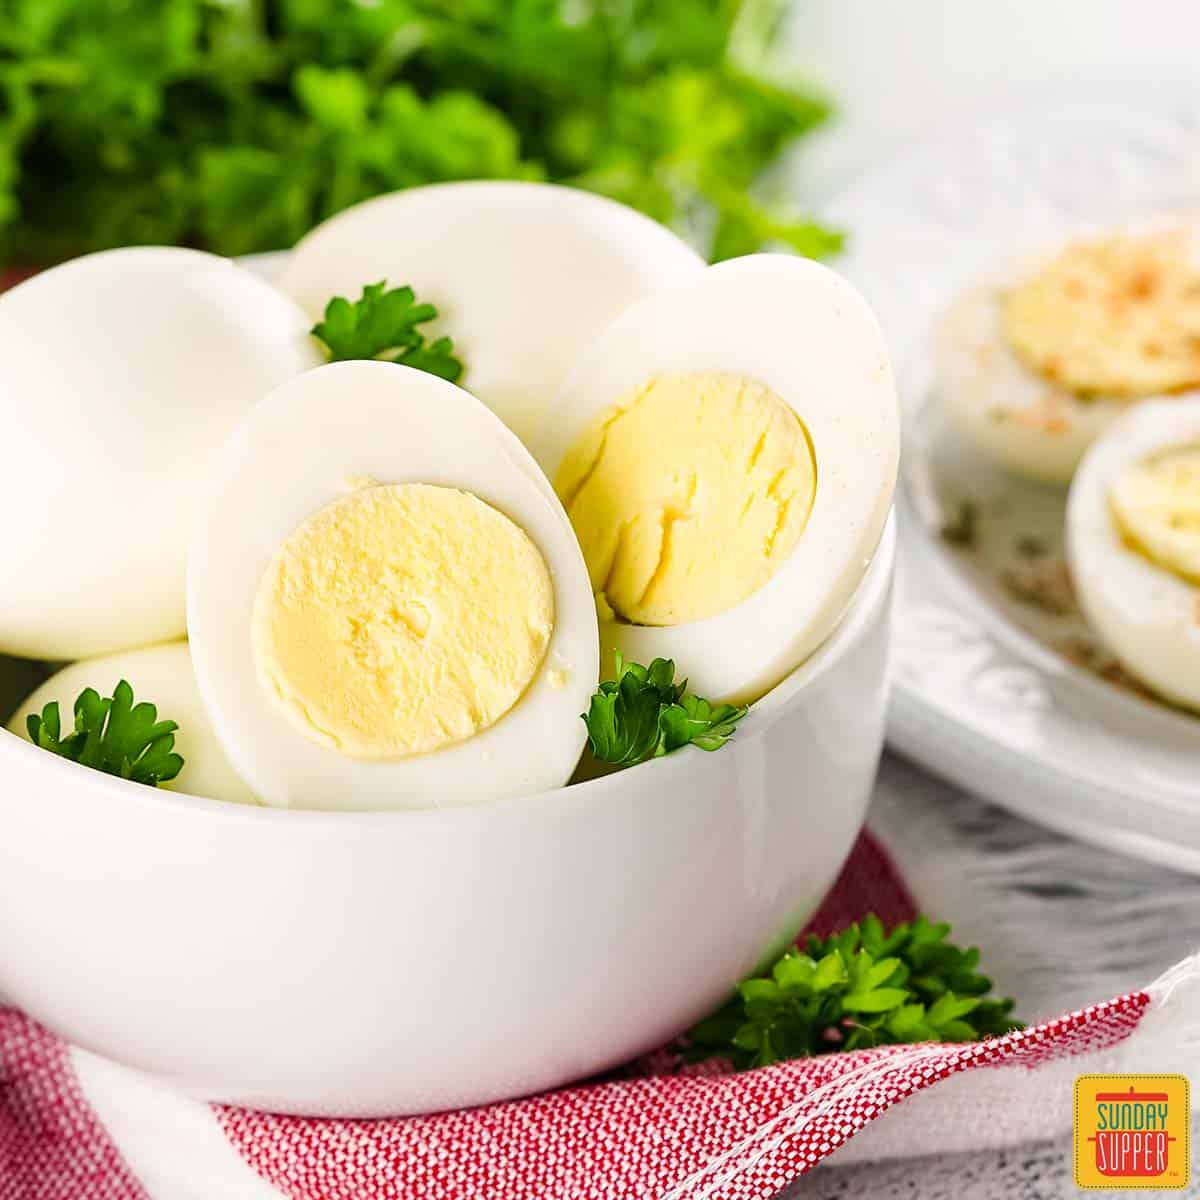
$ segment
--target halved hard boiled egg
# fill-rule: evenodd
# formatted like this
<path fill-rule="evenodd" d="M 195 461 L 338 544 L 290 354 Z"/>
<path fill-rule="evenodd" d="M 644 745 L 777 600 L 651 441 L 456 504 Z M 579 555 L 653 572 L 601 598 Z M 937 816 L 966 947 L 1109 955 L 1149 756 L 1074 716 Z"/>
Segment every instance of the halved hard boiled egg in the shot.
<path fill-rule="evenodd" d="M 934 356 L 938 393 L 949 417 L 971 441 L 1000 464 L 1027 476 L 1052 481 L 1068 481 L 1086 448 L 1136 401 L 1200 386 L 1200 222 L 1180 219 L 1086 236 L 1011 266 L 963 294 L 948 308 L 936 332 Z"/>
<path fill-rule="evenodd" d="M 187 643 L 175 642 L 77 662 L 58 670 L 26 699 L 9 724 L 10 731 L 27 738 L 26 717 L 57 701 L 64 730 L 70 727 L 74 702 L 82 691 L 91 687 L 107 697 L 122 679 L 131 684 L 136 702 L 154 702 L 160 720 L 173 720 L 180 726 L 175 735 L 175 750 L 185 759 L 179 775 L 161 787 L 232 803 L 256 803 L 254 795 L 231 766 L 211 726 L 195 682 Z"/>
<path fill-rule="evenodd" d="M 282 386 L 243 420 L 213 472 L 213 490 L 192 542 L 188 582 L 188 626 L 198 681 L 215 729 L 235 767 L 266 802 L 285 807 L 379 809 L 467 804 L 520 795 L 565 784 L 577 763 L 586 734 L 581 715 L 599 678 L 597 625 L 586 569 L 566 515 L 525 448 L 480 401 L 440 378 L 396 364 L 363 361 L 330 364 Z"/>
<path fill-rule="evenodd" d="M 1199 398 L 1139 404 L 1089 449 L 1074 478 L 1068 504 L 1066 530 L 1067 553 L 1079 603 L 1090 625 L 1127 670 L 1167 700 L 1200 710 L 1200 402 Z"/>
<path fill-rule="evenodd" d="M 0 540 L 0 652 L 55 660 L 86 657 L 180 637 L 185 631 L 184 573 L 189 522 L 213 455 L 240 416 L 276 385 L 320 362 L 304 315 L 292 301 L 231 261 L 196 251 L 172 248 L 135 248 L 97 253 L 42 273 L 0 296 L 0 418 L 3 446 L 0 503 L 13 516 Z"/>
<path fill-rule="evenodd" d="M 334 295 L 357 296 L 364 284 L 386 279 L 393 286 L 407 284 L 440 311 L 432 335 L 449 334 L 467 369 L 462 384 L 491 407 L 537 454 L 546 409 L 576 358 L 627 305 L 658 288 L 700 273 L 703 260 L 678 237 L 643 215 L 610 200 L 569 188 L 538 183 L 473 181 L 415 188 L 369 200 L 338 214 L 308 234 L 292 252 L 279 283 L 315 320 Z"/>
<path fill-rule="evenodd" d="M 556 401 L 548 450 L 556 488 L 579 536 L 600 613 L 604 668 L 611 671 L 614 651 L 643 664 L 656 657 L 674 658 L 693 691 L 712 699 L 752 702 L 819 647 L 840 619 L 877 546 L 891 502 L 898 464 L 899 424 L 895 389 L 882 332 L 861 296 L 837 274 L 814 263 L 785 255 L 757 255 L 712 266 L 691 282 L 659 293 L 629 308 L 582 357 Z"/>

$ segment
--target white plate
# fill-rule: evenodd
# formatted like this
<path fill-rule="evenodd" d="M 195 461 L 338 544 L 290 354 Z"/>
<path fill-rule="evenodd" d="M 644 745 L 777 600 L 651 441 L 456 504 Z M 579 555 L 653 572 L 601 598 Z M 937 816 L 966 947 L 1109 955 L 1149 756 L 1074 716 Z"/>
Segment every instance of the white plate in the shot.
<path fill-rule="evenodd" d="M 974 455 L 946 429 L 929 387 L 928 331 L 942 304 L 990 263 L 1085 225 L 1128 221 L 1157 212 L 1200 207 L 1200 84 L 1146 77 L 1116 78 L 1009 106 L 874 173 L 829 206 L 828 215 L 851 232 L 851 249 L 838 265 L 867 295 L 882 319 L 896 357 L 905 412 L 905 453 L 899 502 L 902 542 L 897 605 L 894 688 L 889 733 L 895 747 L 978 794 L 1060 831 L 1174 867 L 1200 872 L 1200 718 L 1172 710 L 1071 661 L 1089 656 L 1110 667 L 1086 642 L 1086 628 L 1067 602 L 1053 616 L 1014 598 L 1020 588 L 1048 587 L 1052 605 L 1061 599 L 1056 561 L 1065 491 L 1016 482 Z M 981 504 L 980 537 L 971 553 L 953 549 L 937 532 L 964 496 Z M 1021 558 L 1017 532 L 1034 537 L 1042 558 Z"/>

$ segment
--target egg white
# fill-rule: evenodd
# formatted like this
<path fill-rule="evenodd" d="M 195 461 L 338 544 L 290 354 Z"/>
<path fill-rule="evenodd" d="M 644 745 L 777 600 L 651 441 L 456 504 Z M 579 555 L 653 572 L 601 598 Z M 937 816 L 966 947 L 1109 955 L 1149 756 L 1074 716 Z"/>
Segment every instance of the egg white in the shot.
<path fill-rule="evenodd" d="M 944 313 L 934 333 L 933 349 L 938 397 L 953 425 L 986 456 L 1015 473 L 1046 482 L 1068 482 L 1087 447 L 1127 411 L 1131 402 L 1100 396 L 1084 400 L 1068 389 L 1043 378 L 1022 363 L 1007 343 L 1002 320 L 1003 294 L 1011 280 L 981 284 L 958 296 Z"/>
<path fill-rule="evenodd" d="M 449 334 L 467 368 L 461 383 L 490 406 L 538 456 L 545 410 L 578 354 L 629 304 L 656 289 L 696 275 L 703 267 L 701 258 L 673 233 L 641 214 L 612 201 L 574 189 L 538 183 L 473 181 L 420 187 L 372 199 L 336 215 L 303 238 L 290 255 L 279 284 L 316 320 L 334 295 L 357 297 L 364 285 L 386 279 L 391 286 L 412 285 L 419 299 L 437 306 L 440 318 L 429 326 L 434 335 Z"/>
<path fill-rule="evenodd" d="M 184 580 L 187 536 L 195 496 L 202 488 L 211 458 L 240 416 L 274 386 L 321 361 L 304 315 L 289 298 L 228 260 L 192 250 L 150 247 L 101 252 L 55 267 L 0 295 L 0 427 L 4 429 L 0 506 L 8 515 L 0 545 L 0 652 L 49 660 L 87 657 L 181 637 L 186 629 Z"/>
<path fill-rule="evenodd" d="M 856 289 L 828 268 L 793 256 L 764 254 L 727 261 L 709 268 L 691 282 L 658 293 L 630 307 L 583 355 L 557 398 L 548 424 L 547 453 L 552 479 L 571 445 L 598 414 L 656 375 L 671 372 L 727 372 L 764 383 L 797 413 L 811 439 L 816 465 L 816 494 L 808 521 L 792 554 L 765 585 L 734 607 L 715 616 L 667 627 L 638 626 L 611 620 L 601 621 L 603 668 L 610 669 L 613 649 L 643 664 L 656 657 L 673 658 L 694 692 L 712 699 L 750 701 L 762 695 L 812 653 L 835 628 L 873 556 L 891 504 L 899 459 L 899 413 L 886 345 L 876 319 Z"/>
<path fill-rule="evenodd" d="M 1076 473 L 1070 490 L 1066 521 L 1066 549 L 1079 604 L 1089 624 L 1127 670 L 1167 700 L 1200 710 L 1200 589 L 1127 546 L 1111 510 L 1109 495 L 1114 484 L 1127 468 L 1171 447 L 1200 443 L 1200 402 L 1200 398 L 1144 402 L 1133 408 L 1088 450 Z"/>
<path fill-rule="evenodd" d="M 597 624 L 586 568 L 567 518 L 524 447 L 483 404 L 458 387 L 423 372 L 389 363 L 357 361 L 328 365 L 284 385 L 253 410 L 237 429 L 213 471 L 213 487 L 193 540 L 188 571 L 188 624 L 197 679 L 212 722 L 232 762 L 265 801 L 278 806 L 330 809 L 385 809 L 476 804 L 564 785 L 578 760 L 587 731 L 580 719 L 599 676 Z M 344 480 L 356 477 L 387 483 L 421 482 L 465 489 L 504 513 L 525 531 L 544 556 L 554 585 L 555 624 L 545 658 L 525 694 L 497 723 L 468 739 L 432 753 L 386 761 L 351 758 L 311 741 L 287 719 L 259 682 L 251 647 L 251 619 L 260 580 L 277 549 L 303 520 L 344 493 Z"/>
<path fill-rule="evenodd" d="M 10 731 L 27 738 L 26 717 L 39 712 L 50 702 L 58 703 L 64 730 L 71 726 L 73 706 L 78 695 L 88 687 L 108 696 L 122 679 L 130 683 L 136 702 L 148 701 L 156 706 L 160 720 L 173 720 L 180 726 L 175 735 L 175 749 L 185 760 L 178 777 L 159 786 L 167 789 L 228 802 L 248 804 L 258 803 L 252 792 L 233 769 L 213 731 L 196 685 L 186 642 L 175 642 L 68 664 L 37 688 L 24 702 L 9 724 Z"/>

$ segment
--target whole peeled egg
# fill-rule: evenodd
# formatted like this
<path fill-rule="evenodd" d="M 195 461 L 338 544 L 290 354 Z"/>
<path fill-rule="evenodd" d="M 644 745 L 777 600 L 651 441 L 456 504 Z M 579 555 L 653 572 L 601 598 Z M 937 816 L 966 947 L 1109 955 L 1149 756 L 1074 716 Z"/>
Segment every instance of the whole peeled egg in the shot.
<path fill-rule="evenodd" d="M 0 417 L 4 429 L 0 503 L 12 516 L 0 541 L 0 653 L 57 660 L 94 656 L 180 637 L 185 633 L 185 562 L 192 510 L 216 450 L 241 414 L 276 385 L 320 362 L 304 313 L 288 298 L 229 260 L 189 249 L 145 247 L 101 252 L 52 268 L 0 295 Z"/>
<path fill-rule="evenodd" d="M 58 671 L 28 696 L 9 723 L 9 729 L 20 736 L 27 736 L 27 717 L 57 701 L 64 729 L 69 728 L 74 700 L 88 687 L 107 697 L 122 679 L 131 685 L 136 703 L 149 702 L 156 706 L 158 719 L 177 722 L 174 750 L 184 758 L 184 766 L 176 778 L 160 785 L 168 789 L 228 802 L 254 804 L 256 798 L 231 765 L 213 731 L 196 686 L 187 643 L 180 641 L 72 663 Z"/>
<path fill-rule="evenodd" d="M 676 235 L 640 213 L 605 198 L 561 186 L 524 182 L 471 181 L 420 187 L 372 199 L 341 212 L 308 234 L 291 253 L 279 283 L 316 320 L 332 296 L 357 297 L 364 284 L 384 279 L 393 286 L 412 285 L 419 299 L 438 308 L 432 336 L 450 335 L 467 368 L 462 384 L 492 408 L 541 460 L 543 422 L 549 404 L 577 356 L 627 306 L 656 289 L 696 276 L 703 268 L 703 260 Z"/>
<path fill-rule="evenodd" d="M 198 684 L 217 735 L 240 773 L 264 801 L 275 806 L 328 809 L 392 809 L 474 804 L 556 788 L 567 782 L 581 754 L 586 731 L 580 718 L 599 679 L 597 623 L 586 567 L 565 512 L 523 444 L 477 398 L 443 379 L 393 362 L 357 361 L 330 364 L 281 386 L 241 421 L 217 462 L 188 560 L 188 625 Z"/>
<path fill-rule="evenodd" d="M 886 344 L 872 312 L 851 285 L 826 267 L 791 256 L 764 254 L 721 262 L 680 286 L 662 290 L 626 310 L 580 358 L 554 404 L 548 453 L 554 483 L 580 540 L 597 600 L 605 671 L 613 669 L 614 652 L 645 665 L 657 657 L 672 659 L 695 693 L 712 700 L 754 702 L 812 653 L 837 625 L 873 556 L 890 508 L 899 457 L 899 413 Z"/>

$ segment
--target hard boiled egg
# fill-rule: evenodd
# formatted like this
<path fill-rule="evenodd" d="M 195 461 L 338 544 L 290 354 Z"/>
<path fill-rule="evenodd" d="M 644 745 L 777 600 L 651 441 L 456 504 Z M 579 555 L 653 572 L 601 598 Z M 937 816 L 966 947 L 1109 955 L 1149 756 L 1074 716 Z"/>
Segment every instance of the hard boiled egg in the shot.
<path fill-rule="evenodd" d="M 184 571 L 190 517 L 214 453 L 242 413 L 275 386 L 320 361 L 303 314 L 291 300 L 227 260 L 187 249 L 140 248 L 102 252 L 48 270 L 0 296 L 0 422 L 3 445 L 0 504 L 10 516 L 0 541 L 0 652 L 57 660 L 84 657 L 183 636 L 185 626 Z"/>
<path fill-rule="evenodd" d="M 1200 402 L 1199 398 L 1139 404 L 1092 446 L 1079 466 L 1069 494 L 1066 530 L 1068 558 L 1081 609 L 1092 627 L 1128 671 L 1168 700 L 1200 710 Z"/>
<path fill-rule="evenodd" d="M 758 255 L 718 264 L 684 285 L 658 293 L 629 308 L 583 355 L 555 403 L 549 446 L 555 484 L 580 539 L 600 613 L 604 667 L 611 670 L 614 649 L 633 661 L 673 658 L 695 693 L 717 700 L 753 701 L 805 659 L 834 629 L 872 557 L 889 510 L 898 465 L 899 431 L 895 389 L 882 333 L 864 301 L 844 279 L 814 263 L 784 255 Z"/>
<path fill-rule="evenodd" d="M 90 687 L 107 697 L 123 678 L 131 685 L 136 702 L 148 701 L 156 706 L 160 720 L 173 720 L 180 726 L 175 735 L 175 749 L 184 759 L 184 767 L 176 778 L 161 787 L 233 803 L 257 803 L 252 793 L 231 766 L 211 726 L 195 683 L 187 643 L 178 642 L 77 662 L 58 671 L 27 698 L 8 726 L 20 736 L 27 736 L 26 717 L 40 712 L 46 704 L 57 701 L 64 730 L 70 727 L 74 703 L 79 694 Z"/>
<path fill-rule="evenodd" d="M 553 788 L 567 782 L 583 747 L 583 713 L 599 678 L 597 625 L 586 568 L 566 516 L 526 449 L 481 402 L 451 383 L 397 364 L 359 361 L 328 365 L 282 386 L 243 420 L 213 471 L 213 489 L 193 539 L 188 577 L 188 625 L 198 682 L 215 728 L 235 766 L 265 801 L 282 807 L 383 809 L 477 803 Z"/>
<path fill-rule="evenodd" d="M 947 310 L 936 333 L 934 355 L 938 394 L 950 418 L 972 442 L 1002 465 L 1027 476 L 1052 481 L 1068 481 L 1085 449 L 1135 402 L 1160 394 L 1200 386 L 1200 223 L 1181 220 L 1091 235 L 1012 265 L 960 296 Z"/>
<path fill-rule="evenodd" d="M 538 454 L 545 410 L 578 354 L 629 304 L 657 288 L 695 276 L 703 261 L 674 234 L 641 214 L 612 201 L 569 188 L 536 183 L 476 181 L 417 188 L 373 199 L 340 213 L 308 234 L 292 252 L 279 283 L 316 320 L 332 296 L 358 297 L 363 285 L 385 279 L 392 285 L 411 284 L 419 298 L 439 308 L 432 335 L 449 334 L 466 366 L 463 385 L 486 403 Z"/>

